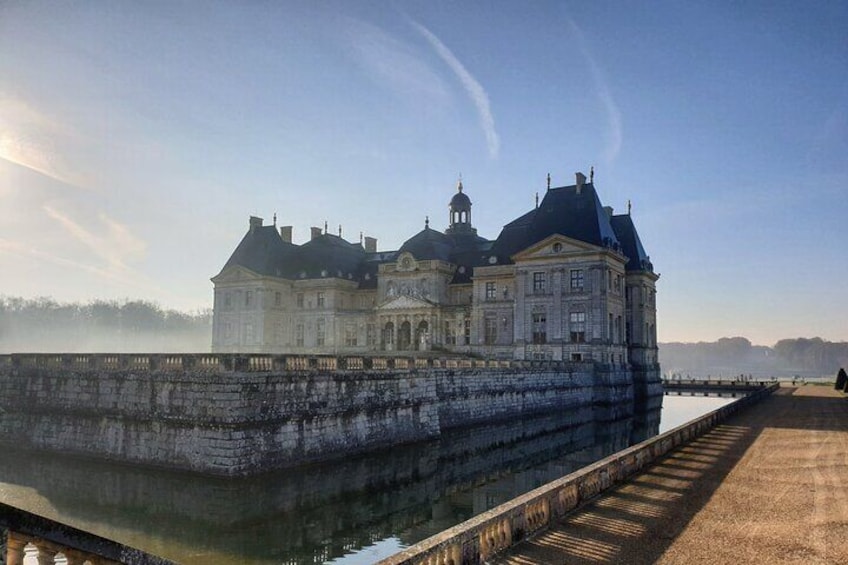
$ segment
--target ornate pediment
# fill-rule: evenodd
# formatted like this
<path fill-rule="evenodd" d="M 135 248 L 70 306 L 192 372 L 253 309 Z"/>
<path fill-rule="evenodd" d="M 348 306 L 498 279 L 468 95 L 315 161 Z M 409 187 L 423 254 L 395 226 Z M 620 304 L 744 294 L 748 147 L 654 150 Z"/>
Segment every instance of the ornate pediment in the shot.
<path fill-rule="evenodd" d="M 428 300 L 406 295 L 402 295 L 390 299 L 377 308 L 379 310 L 399 310 L 422 309 L 430 309 L 435 307 L 436 305 Z"/>
<path fill-rule="evenodd" d="M 566 256 L 572 254 L 582 254 L 602 251 L 602 249 L 582 241 L 577 240 L 558 234 L 554 234 L 541 241 L 536 243 L 512 256 L 512 260 L 516 262 L 532 260 L 552 259 L 561 256 Z"/>
<path fill-rule="evenodd" d="M 216 284 L 220 284 L 233 283 L 245 281 L 254 281 L 262 278 L 262 276 L 242 266 L 237 265 L 225 269 L 210 280 Z"/>

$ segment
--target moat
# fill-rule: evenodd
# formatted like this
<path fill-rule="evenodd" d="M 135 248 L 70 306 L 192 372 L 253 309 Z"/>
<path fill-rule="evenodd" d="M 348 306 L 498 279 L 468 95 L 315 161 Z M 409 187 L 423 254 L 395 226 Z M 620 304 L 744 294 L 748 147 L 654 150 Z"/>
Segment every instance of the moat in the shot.
<path fill-rule="evenodd" d="M 455 430 L 434 441 L 418 443 L 328 464 L 306 466 L 247 479 L 218 479 L 41 454 L 6 451 L 0 465 L 0 500 L 183 563 L 370 563 L 591 462 L 728 403 L 733 398 L 664 397 L 662 410 L 636 410 L 635 416 L 601 427 L 576 414 L 538 416 L 518 422 Z"/>

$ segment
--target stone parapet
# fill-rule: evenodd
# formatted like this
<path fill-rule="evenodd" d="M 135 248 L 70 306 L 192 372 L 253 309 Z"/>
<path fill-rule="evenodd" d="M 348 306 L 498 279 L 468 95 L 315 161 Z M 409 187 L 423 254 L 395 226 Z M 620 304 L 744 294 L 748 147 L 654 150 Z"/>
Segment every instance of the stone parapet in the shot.
<path fill-rule="evenodd" d="M 450 563 L 464 565 L 485 563 L 494 555 L 538 532 L 548 528 L 550 524 L 585 502 L 650 465 L 662 456 L 708 431 L 744 407 L 757 402 L 777 389 L 778 385 L 772 384 L 688 423 L 612 455 L 505 503 L 410 547 L 380 562 L 379 565 L 428 565 L 434 563 Z"/>

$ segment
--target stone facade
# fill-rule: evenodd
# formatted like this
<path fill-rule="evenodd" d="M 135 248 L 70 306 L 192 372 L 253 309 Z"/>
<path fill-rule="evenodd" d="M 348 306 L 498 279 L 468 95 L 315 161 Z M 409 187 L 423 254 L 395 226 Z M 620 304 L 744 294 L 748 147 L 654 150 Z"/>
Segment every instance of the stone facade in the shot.
<path fill-rule="evenodd" d="M 656 326 L 656 275 L 629 214 L 614 215 L 612 209 L 602 207 L 591 179 L 577 172 L 575 185 L 549 189 L 537 207 L 508 223 L 495 241 L 479 237 L 471 223 L 471 203 L 461 184 L 450 203 L 450 224 L 444 233 L 431 229 L 427 220 L 425 228 L 394 251 L 377 251 L 373 237 L 354 244 L 314 227 L 311 240 L 301 246 L 291 243 L 292 227 L 264 226 L 261 218 L 250 218 L 250 229 L 221 272 L 214 279 L 213 351 L 240 353 L 360 354 L 381 352 L 442 351 L 504 359 L 541 359 L 650 367 L 657 365 Z"/>

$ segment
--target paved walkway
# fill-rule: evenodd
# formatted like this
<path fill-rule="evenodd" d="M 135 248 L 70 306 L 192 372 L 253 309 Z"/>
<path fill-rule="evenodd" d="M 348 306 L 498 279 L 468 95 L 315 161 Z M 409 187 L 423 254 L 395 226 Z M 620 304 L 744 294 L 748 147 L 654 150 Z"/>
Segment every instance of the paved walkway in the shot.
<path fill-rule="evenodd" d="M 796 388 L 785 387 L 695 441 L 675 451 L 644 472 L 579 509 L 551 529 L 518 545 L 492 563 L 515 564 L 663 563 L 668 564 L 848 564 L 848 398 L 826 386 L 805 386 Z"/>

